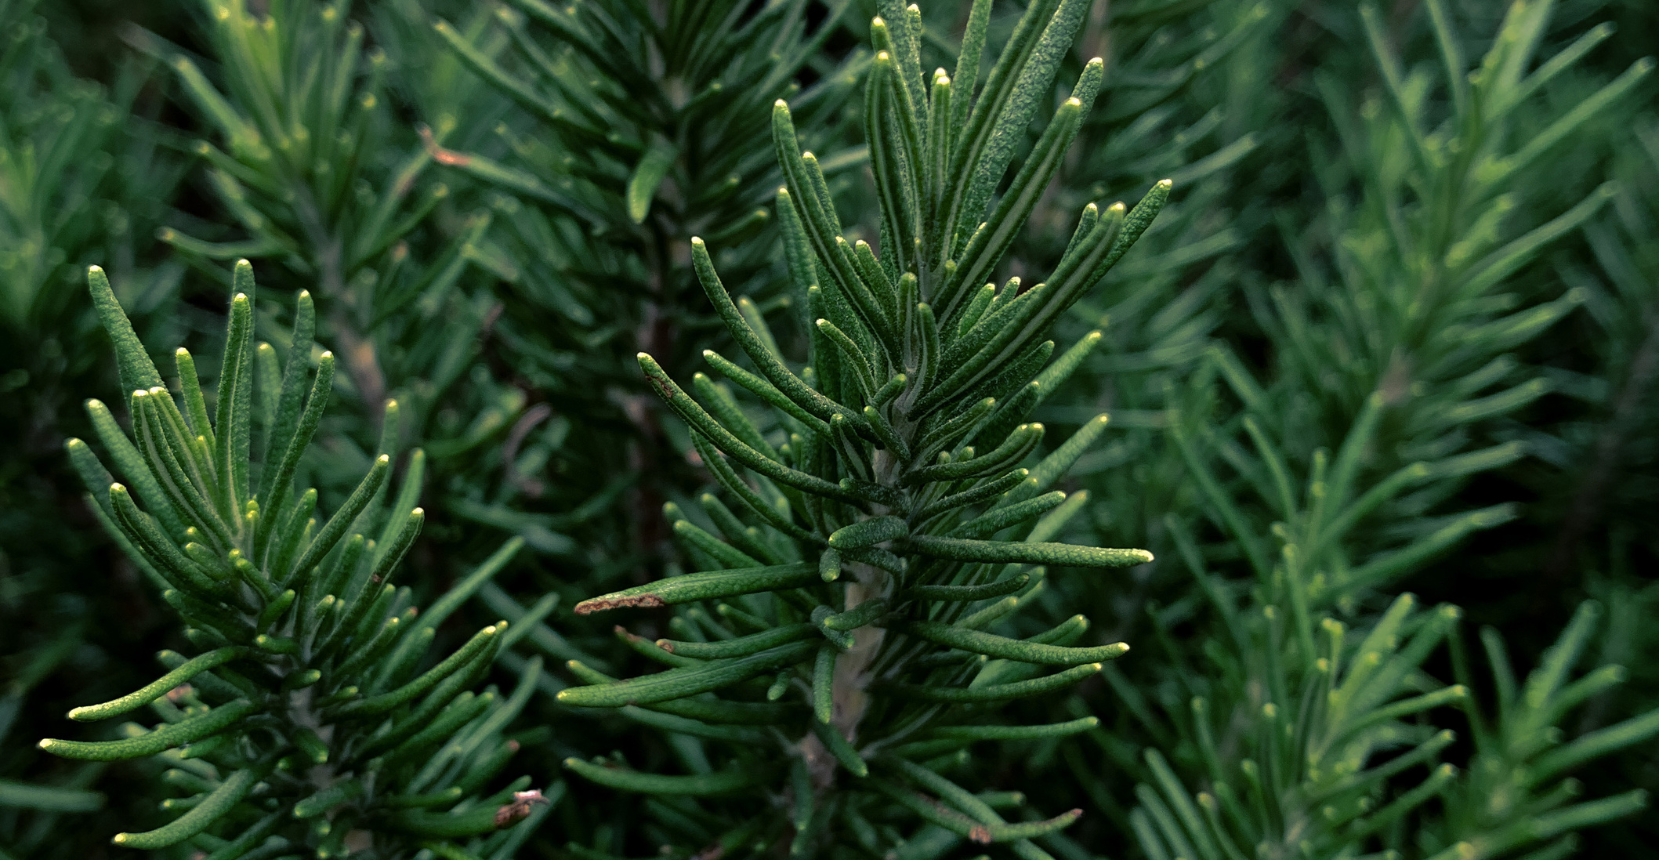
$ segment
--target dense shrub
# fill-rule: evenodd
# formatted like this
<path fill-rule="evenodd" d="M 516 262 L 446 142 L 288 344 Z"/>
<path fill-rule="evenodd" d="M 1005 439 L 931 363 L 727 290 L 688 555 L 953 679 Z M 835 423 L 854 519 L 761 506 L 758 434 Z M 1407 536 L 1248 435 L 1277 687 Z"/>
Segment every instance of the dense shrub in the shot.
<path fill-rule="evenodd" d="M 151 5 L 0 0 L 0 686 L 0 858 L 163 857 L 947 858 L 1530 858 L 1639 856 L 1658 840 L 1646 793 L 1659 784 L 1653 511 L 1659 332 L 1659 147 L 1650 4 L 1633 0 L 1326 2 L 1322 0 L 981 0 L 908 7 L 895 0 L 498 0 L 179 0 Z"/>

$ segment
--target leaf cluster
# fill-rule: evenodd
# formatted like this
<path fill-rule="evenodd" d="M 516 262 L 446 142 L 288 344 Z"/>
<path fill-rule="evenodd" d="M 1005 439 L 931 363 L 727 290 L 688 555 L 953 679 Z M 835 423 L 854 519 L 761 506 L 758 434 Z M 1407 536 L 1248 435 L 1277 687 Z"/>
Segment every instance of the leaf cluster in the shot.
<path fill-rule="evenodd" d="M 266 343 L 253 343 L 253 267 L 237 263 L 221 382 L 212 419 L 189 351 L 176 352 L 180 400 L 164 386 L 99 268 L 88 275 L 94 304 L 115 346 L 132 429 L 124 430 L 104 402 L 90 399 L 86 407 L 120 482 L 85 442 L 72 438 L 66 445 L 99 519 L 185 623 L 197 657 L 164 651 L 157 657 L 170 671 L 127 696 L 70 711 L 70 719 L 95 722 L 149 707 L 162 722 L 153 727 L 127 722 L 111 741 L 43 740 L 40 748 L 60 757 L 85 761 L 112 761 L 159 755 L 171 766 L 163 780 L 179 793 L 163 805 L 184 813 L 157 829 L 116 834 L 116 845 L 155 850 L 189 840 L 223 858 L 309 849 L 324 857 L 368 852 L 388 855 L 408 841 L 457 839 L 491 833 L 515 820 L 499 814 L 529 782 L 527 776 L 494 793 L 479 793 L 518 747 L 501 734 L 534 689 L 535 665 L 513 696 L 471 692 L 501 648 L 515 638 L 505 621 L 485 627 L 434 666 L 422 666 L 440 623 L 520 549 L 516 539 L 420 614 L 408 589 L 388 581 L 420 531 L 425 513 L 416 505 L 425 455 L 413 452 L 400 490 L 390 492 L 392 434 L 369 471 L 332 516 L 320 517 L 316 489 L 298 491 L 293 475 L 330 398 L 335 365 L 333 352 L 321 351 L 313 373 L 311 354 L 315 322 L 308 294 L 303 293 L 286 362 Z M 508 831 L 481 846 L 492 856 L 510 856 L 519 840 Z M 385 408 L 392 427 L 398 414 L 395 400 Z"/>

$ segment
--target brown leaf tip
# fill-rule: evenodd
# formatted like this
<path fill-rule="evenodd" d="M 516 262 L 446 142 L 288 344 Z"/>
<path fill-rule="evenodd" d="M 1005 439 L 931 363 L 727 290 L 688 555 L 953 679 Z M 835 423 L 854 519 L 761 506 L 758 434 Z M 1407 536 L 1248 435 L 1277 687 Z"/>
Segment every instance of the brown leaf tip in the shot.
<path fill-rule="evenodd" d="M 441 164 L 452 166 L 466 166 L 472 160 L 468 156 L 442 147 L 437 144 L 432 130 L 424 124 L 418 127 L 418 132 L 424 147 L 435 161 Z M 407 187 L 403 187 L 398 190 L 400 194 L 408 191 Z"/>
<path fill-rule="evenodd" d="M 534 804 L 545 804 L 550 802 L 538 788 L 526 791 L 514 792 L 512 801 L 498 808 L 494 817 L 494 824 L 497 829 L 511 826 L 528 817 Z"/>
<path fill-rule="evenodd" d="M 666 605 L 659 595 L 653 594 L 594 598 L 583 601 L 575 606 L 574 611 L 580 615 L 586 615 L 595 612 L 627 607 L 635 607 L 654 608 Z"/>

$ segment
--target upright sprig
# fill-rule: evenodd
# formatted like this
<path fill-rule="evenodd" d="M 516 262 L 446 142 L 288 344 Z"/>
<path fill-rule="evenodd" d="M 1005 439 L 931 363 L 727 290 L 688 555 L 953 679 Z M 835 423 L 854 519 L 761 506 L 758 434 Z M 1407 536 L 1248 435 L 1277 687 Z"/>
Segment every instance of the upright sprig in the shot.
<path fill-rule="evenodd" d="M 1191 791 L 1161 750 L 1144 752 L 1149 779 L 1135 790 L 1140 804 L 1130 815 L 1131 827 L 1150 858 L 1353 857 L 1383 846 L 1383 857 L 1414 849 L 1432 860 L 1488 860 L 1533 850 L 1528 856 L 1565 857 L 1575 849 L 1576 831 L 1644 809 L 1647 795 L 1640 789 L 1605 798 L 1577 800 L 1581 788 L 1567 771 L 1659 735 L 1659 711 L 1651 711 L 1560 744 L 1563 722 L 1580 705 L 1624 680 L 1624 668 L 1611 664 L 1572 679 L 1600 607 L 1586 602 L 1523 685 L 1516 682 L 1503 641 L 1491 627 L 1481 632 L 1497 693 L 1496 711 L 1488 717 L 1475 696 L 1453 605 L 1420 614 L 1410 593 L 1397 598 L 1367 629 L 1353 631 L 1329 616 L 1312 625 L 1319 655 L 1307 673 L 1281 657 L 1307 622 L 1272 608 L 1251 617 L 1239 612 L 1204 571 L 1194 570 L 1227 618 L 1228 644 L 1251 658 L 1190 699 L 1190 713 L 1175 718 L 1190 727 L 1201 788 Z M 1449 644 L 1457 683 L 1443 684 L 1424 671 L 1423 662 Z M 1472 730 L 1475 754 L 1466 769 L 1445 761 L 1465 721 Z M 1459 719 L 1444 719 L 1448 707 L 1463 711 Z"/>
<path fill-rule="evenodd" d="M 1648 807 L 1648 791 L 1636 789 L 1605 797 L 1582 799 L 1583 785 L 1567 774 L 1591 761 L 1650 741 L 1659 731 L 1659 710 L 1652 710 L 1564 741 L 1569 717 L 1582 706 L 1622 683 L 1628 672 L 1618 664 L 1602 665 L 1575 678 L 1575 672 L 1595 634 L 1602 611 L 1598 603 L 1585 602 L 1524 681 L 1518 683 L 1503 639 L 1493 627 L 1479 631 L 1497 699 L 1489 714 L 1477 706 L 1467 709 L 1476 752 L 1468 768 L 1447 794 L 1445 817 L 1427 824 L 1423 841 L 1441 848 L 1434 860 L 1484 860 L 1531 851 L 1527 856 L 1567 856 L 1576 850 L 1581 829 L 1639 813 Z M 1459 649 L 1453 652 L 1461 683 L 1471 684 L 1471 668 Z"/>
<path fill-rule="evenodd" d="M 558 459 L 584 465 L 569 472 L 574 486 L 597 476 L 589 495 L 615 498 L 609 506 L 583 505 L 594 514 L 588 523 L 575 522 L 561 506 L 552 514 L 591 545 L 612 545 L 618 572 L 673 551 L 659 504 L 687 471 L 665 443 L 661 410 L 631 365 L 635 352 L 650 352 L 675 374 L 694 366 L 701 344 L 683 332 L 709 326 L 686 247 L 692 236 L 704 235 L 724 249 L 723 268 L 737 283 L 781 284 L 769 203 L 782 175 L 761 141 L 767 133 L 766 109 L 776 98 L 788 99 L 805 135 L 833 152 L 830 179 L 862 165 L 861 151 L 842 144 L 868 52 L 825 49 L 842 28 L 848 0 L 789 0 L 765 4 L 696 0 L 646 4 L 511 0 L 469 20 L 436 20 L 437 40 L 476 78 L 509 99 L 518 110 L 487 126 L 493 140 L 433 152 L 451 172 L 492 188 L 498 214 L 487 241 L 519 265 L 500 291 L 503 310 L 492 331 L 518 358 L 516 373 L 567 415 L 604 431 L 574 435 Z M 477 518 L 497 525 L 511 519 L 505 505 L 537 506 L 530 491 Z M 754 293 L 757 313 L 775 309 L 791 301 L 785 289 Z M 631 507 L 629 516 L 597 515 Z M 624 474 L 627 494 L 613 487 Z"/>
<path fill-rule="evenodd" d="M 387 85 L 391 63 L 351 14 L 351 0 L 317 3 L 275 2 L 256 9 L 244 0 L 198 0 L 211 23 L 205 35 L 220 72 L 217 83 L 189 56 L 152 46 L 175 70 L 187 105 L 213 135 L 195 142 L 211 192 L 243 235 L 212 242 L 169 227 L 159 236 L 187 257 L 206 262 L 246 257 L 278 261 L 304 283 L 315 284 L 328 333 L 341 344 L 341 359 L 352 389 L 370 411 L 409 377 L 423 376 L 434 390 L 448 383 L 445 345 L 468 342 L 482 321 L 482 308 L 444 314 L 461 274 L 482 257 L 473 246 L 489 226 L 486 212 L 444 234 L 432 222 L 451 190 L 441 182 L 426 181 L 434 158 L 407 124 L 395 119 Z M 388 366 L 386 341 L 401 336 L 405 348 L 389 352 L 427 360 L 418 372 Z M 405 401 L 423 418 L 429 403 Z"/>
<path fill-rule="evenodd" d="M 1009 821 L 997 811 L 1010 797 L 975 795 L 948 774 L 972 742 L 1057 736 L 1089 728 L 1095 718 L 1037 726 L 994 724 L 990 705 L 1066 688 L 1127 651 L 1123 643 L 1076 646 L 1089 624 L 1079 615 L 1033 637 L 1013 638 L 986 631 L 1040 595 L 1047 567 L 1113 569 L 1151 561 L 1149 552 L 1050 542 L 1085 500 L 1050 488 L 1106 427 L 1103 415 L 1029 468 L 1044 427 L 1023 420 L 1077 365 L 1099 339 L 1091 334 L 1051 363 L 1050 326 L 1130 248 L 1166 201 L 1171 183 L 1161 182 L 1130 212 L 1121 204 L 1084 208 L 1070 247 L 1048 280 L 1023 289 L 1017 276 L 1000 288 L 989 280 L 1054 174 L 1100 84 L 1104 64 L 1091 60 L 1002 195 L 995 194 L 1039 105 L 1051 102 L 1054 77 L 1082 22 L 1087 2 L 1051 0 L 1031 4 L 975 98 L 991 4 L 974 4 L 956 73 L 922 74 L 920 10 L 885 2 L 871 28 L 875 52 L 866 91 L 866 133 L 880 206 L 880 249 L 844 233 L 816 155 L 801 151 L 787 103 L 773 107 L 772 130 L 785 181 L 775 197 L 790 271 L 812 321 L 807 365 L 794 370 L 762 319 L 727 293 L 704 241 L 692 240 L 692 260 L 709 301 L 756 371 L 709 350 L 703 355 L 718 372 L 774 408 L 757 424 L 727 386 L 697 373 L 694 398 L 645 353 L 638 360 L 657 392 L 688 425 L 700 460 L 738 508 L 705 493 L 696 521 L 676 504 L 667 507 L 676 534 L 701 571 L 590 599 L 576 611 L 688 604 L 669 638 L 651 642 L 618 629 L 636 650 L 672 668 L 620 682 L 573 660 L 569 668 L 586 684 L 558 695 L 570 706 L 622 708 L 635 719 L 701 740 L 728 739 L 729 768 L 682 776 L 645 775 L 615 763 L 566 761 L 575 772 L 604 785 L 659 795 L 763 794 L 781 782 L 789 809 L 711 833 L 695 811 L 675 839 L 716 841 L 726 849 L 789 842 L 790 853 L 804 857 L 825 848 L 829 833 L 850 833 L 861 848 L 878 856 L 946 840 L 1007 844 L 1023 858 L 1048 856 L 1032 840 L 1071 824 L 1080 809 L 1043 820 Z M 773 726 L 786 749 L 785 764 L 754 754 L 760 735 L 743 724 Z"/>
<path fill-rule="evenodd" d="M 835 0 L 819 10 L 808 0 L 772 3 L 758 11 L 730 0 L 667 3 L 659 7 L 583 3 L 564 6 L 533 0 L 516 0 L 496 7 L 493 28 L 461 28 L 439 18 L 434 29 L 461 62 L 523 110 L 523 121 L 511 118 L 495 127 L 509 151 L 506 158 L 433 149 L 443 163 L 516 199 L 501 205 L 515 214 L 495 236 L 520 257 L 537 260 L 514 278 L 514 298 L 534 309 L 533 325 L 518 335 L 568 350 L 631 334 L 636 348 L 660 351 L 672 348 L 674 318 L 682 312 L 683 296 L 696 290 L 683 243 L 705 232 L 742 258 L 734 261 L 744 280 L 771 267 L 771 242 L 757 240 L 771 217 L 766 207 L 779 176 L 768 154 L 752 142 L 765 133 L 765 106 L 786 97 L 815 137 L 835 126 L 869 57 L 859 51 L 837 63 L 822 48 L 839 29 L 848 0 Z M 837 160 L 843 168 L 860 164 L 855 151 Z M 570 386 L 569 397 L 589 396 L 580 384 Z M 803 71 L 819 79 L 803 90 Z M 571 359 L 582 365 L 591 361 L 578 352 Z M 823 17 L 809 29 L 813 11 Z"/>
<path fill-rule="evenodd" d="M 1199 692 L 1188 701 L 1189 711 L 1170 720 L 1190 728 L 1202 785 L 1196 793 L 1187 788 L 1164 752 L 1150 747 L 1144 754 L 1149 779 L 1135 790 L 1140 804 L 1130 815 L 1130 825 L 1147 856 L 1155 860 L 1183 857 L 1217 860 L 1247 856 L 1329 858 L 1359 856 L 1379 836 L 1445 791 L 1458 769 L 1438 759 L 1456 735 L 1420 718 L 1431 709 L 1468 703 L 1468 687 L 1435 683 L 1421 674 L 1421 665 L 1455 630 L 1460 611 L 1449 605 L 1421 614 L 1412 595 L 1402 595 L 1367 629 L 1350 632 L 1347 625 L 1329 616 L 1314 623 L 1273 607 L 1245 616 L 1203 571 L 1195 570 L 1227 618 L 1226 647 L 1239 649 L 1241 665 L 1213 679 L 1189 681 Z M 1296 639 L 1314 636 L 1317 656 L 1310 672 L 1282 656 Z"/>
<path fill-rule="evenodd" d="M 1595 113 L 1618 105 L 1653 68 L 1651 58 L 1639 61 L 1582 103 L 1551 117 L 1542 131 L 1519 140 L 1515 110 L 1609 35 L 1599 26 L 1529 72 L 1552 6 L 1542 0 L 1512 3 L 1489 52 L 1471 64 L 1442 2 L 1426 4 L 1445 70 L 1440 76 L 1421 69 L 1405 77 L 1373 8 L 1361 13 L 1381 81 L 1381 94 L 1354 111 L 1342 83 L 1326 77 L 1320 87 L 1339 130 L 1342 158 L 1316 157 L 1331 204 L 1317 241 L 1289 239 L 1305 288 L 1280 285 L 1250 293 L 1255 317 L 1279 346 L 1272 383 L 1265 384 L 1229 348 L 1218 344 L 1211 354 L 1217 375 L 1244 413 L 1219 432 L 1196 411 L 1173 421 L 1174 437 L 1209 507 L 1210 518 L 1238 543 L 1258 580 L 1267 583 L 1284 567 L 1285 584 L 1303 581 L 1314 604 L 1350 598 L 1387 585 L 1470 534 L 1514 517 L 1510 503 L 1430 518 L 1470 475 L 1511 463 L 1528 452 L 1519 440 L 1497 442 L 1481 429 L 1548 394 L 1550 380 L 1517 360 L 1516 350 L 1540 337 L 1585 300 L 1582 292 L 1565 289 L 1517 308 L 1515 274 L 1548 247 L 1584 224 L 1614 197 L 1612 182 L 1596 188 L 1565 212 L 1530 218 L 1516 180 Z M 1416 527 L 1396 533 L 1366 535 L 1362 523 L 1416 517 Z M 1273 522 L 1293 554 L 1279 556 L 1263 538 Z M 1226 452 L 1227 471 L 1210 466 L 1206 449 Z M 1345 186 L 1362 176 L 1364 193 L 1354 201 Z M 1297 500 L 1297 484 L 1317 491 Z"/>
<path fill-rule="evenodd" d="M 1530 71 L 1552 4 L 1516 1 L 1472 75 L 1444 3 L 1424 4 L 1445 74 L 1403 73 L 1373 8 L 1360 10 L 1384 93 L 1352 116 L 1344 85 L 1328 78 L 1320 85 L 1341 133 L 1344 159 L 1315 158 L 1331 193 L 1329 249 L 1291 238 L 1304 281 L 1255 294 L 1256 314 L 1279 348 L 1274 379 L 1264 383 L 1221 346 L 1169 418 L 1172 438 L 1224 544 L 1203 547 L 1173 515 L 1168 530 L 1221 624 L 1203 649 L 1219 671 L 1211 682 L 1184 681 L 1192 699 L 1165 696 L 1163 716 L 1138 708 L 1140 721 L 1183 761 L 1150 749 L 1133 823 L 1143 848 L 1151 857 L 1338 856 L 1429 848 L 1435 860 L 1508 856 L 1524 850 L 1564 857 L 1575 830 L 1631 813 L 1644 803 L 1638 793 L 1573 804 L 1574 783 L 1560 779 L 1566 767 L 1646 739 L 1659 729 L 1651 713 L 1574 741 L 1575 754 L 1550 755 L 1569 709 L 1615 681 L 1621 670 L 1609 666 L 1562 688 L 1587 635 L 1588 608 L 1562 638 L 1522 701 L 1496 636 L 1485 634 L 1499 688 L 1496 725 L 1485 721 L 1455 627 L 1456 606 L 1414 621 L 1401 597 L 1377 617 L 1364 610 L 1384 590 L 1478 530 L 1513 517 L 1512 504 L 1430 518 L 1471 474 L 1505 465 L 1528 452 L 1517 440 L 1475 448 L 1487 423 L 1515 412 L 1550 391 L 1547 379 L 1513 356 L 1584 300 L 1575 290 L 1523 307 L 1497 291 L 1549 245 L 1584 224 L 1614 195 L 1610 184 L 1524 231 L 1511 228 L 1531 187 L 1516 178 L 1594 114 L 1617 104 L 1652 68 L 1643 60 L 1526 139 L 1513 134 L 1515 109 L 1609 35 L 1601 26 Z M 1244 406 L 1232 421 L 1214 422 L 1194 406 L 1218 379 Z M 1473 724 L 1476 753 L 1464 776 L 1453 762 L 1438 763 L 1464 722 Z M 1421 667 L 1443 641 L 1450 646 L 1456 683 L 1446 684 Z M 1230 566 L 1250 573 L 1249 603 L 1242 607 L 1229 584 L 1209 572 Z M 1342 648 L 1345 628 L 1368 631 L 1357 652 Z M 1215 749 L 1247 749 L 1248 764 L 1218 759 Z M 1333 258 L 1334 282 L 1312 261 L 1323 252 Z M 1353 204 L 1341 190 L 1356 178 L 1365 192 Z M 1225 473 L 1207 462 L 1212 451 L 1230 466 Z M 1160 631 L 1174 624 L 1153 614 Z"/>
<path fill-rule="evenodd" d="M 98 268 L 88 273 L 93 303 L 115 346 L 132 429 L 125 433 L 105 403 L 88 400 L 90 420 L 123 482 L 116 481 L 87 443 L 73 438 L 66 445 L 99 520 L 187 625 L 186 636 L 200 653 L 191 657 L 163 650 L 164 676 L 125 697 L 71 711 L 72 720 L 104 720 L 148 707 L 163 721 L 153 729 L 127 722 L 116 741 L 42 740 L 40 747 L 63 758 L 102 761 L 158 756 L 171 767 L 164 780 L 181 794 L 163 805 L 185 813 L 154 830 L 116 834 L 117 845 L 147 850 L 187 842 L 221 860 L 311 850 L 324 857 L 362 852 L 390 858 L 418 840 L 439 843 L 490 834 L 532 810 L 514 800 L 530 778 L 484 793 L 517 747 L 501 734 L 535 687 L 535 665 L 511 697 L 472 692 L 500 648 L 514 638 L 504 621 L 484 628 L 434 666 L 424 664 L 438 625 L 506 563 L 522 544 L 515 539 L 420 614 L 409 591 L 388 581 L 419 532 L 425 515 L 417 505 L 425 456 L 416 449 L 397 494 L 389 493 L 393 454 L 389 433 L 369 472 L 332 515 L 321 517 L 316 489 L 299 492 L 295 480 L 333 387 L 335 356 L 323 350 L 312 374 L 314 317 L 309 295 L 302 293 L 286 362 L 268 343 L 255 344 L 253 267 L 244 259 L 235 268 L 228 331 L 213 418 L 189 351 L 177 351 L 180 400 L 168 391 Z M 478 840 L 471 850 L 507 858 L 520 837 L 505 833 Z M 397 404 L 387 403 L 388 426 L 396 423 Z"/>
<path fill-rule="evenodd" d="M 0 126 L 0 324 L 11 337 L 29 342 L 32 329 L 62 326 L 73 292 L 58 287 L 79 277 L 74 263 L 87 256 L 108 260 L 125 256 L 133 222 L 154 217 L 160 199 L 169 196 L 179 176 L 172 165 L 145 163 L 154 128 L 143 122 L 124 123 L 146 78 L 129 67 L 110 94 L 93 82 L 75 77 L 58 47 L 46 35 L 46 20 L 34 16 L 37 0 L 8 0 L 0 5 Z"/>

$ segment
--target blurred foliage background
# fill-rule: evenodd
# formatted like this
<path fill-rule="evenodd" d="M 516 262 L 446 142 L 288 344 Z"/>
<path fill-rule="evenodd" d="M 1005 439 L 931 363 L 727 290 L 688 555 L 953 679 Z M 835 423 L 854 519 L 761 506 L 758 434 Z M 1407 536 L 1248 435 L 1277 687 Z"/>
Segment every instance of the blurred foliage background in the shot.
<path fill-rule="evenodd" d="M 1069 539 L 1154 550 L 1159 560 L 1113 580 L 1052 576 L 1046 625 L 1087 606 L 1102 643 L 1124 638 L 1138 649 L 1099 680 L 1037 705 L 1053 719 L 1100 715 L 1096 732 L 997 752 L 975 748 L 972 769 L 986 786 L 1021 786 L 1039 809 L 1084 808 L 1084 819 L 1049 846 L 1064 858 L 1181 856 L 1181 804 L 1265 743 L 1253 727 L 1274 650 L 1299 655 L 1296 627 L 1259 619 L 1303 601 L 1364 631 L 1408 591 L 1422 608 L 1455 604 L 1462 616 L 1415 672 L 1470 685 L 1447 760 L 1473 762 L 1367 838 L 1416 858 L 1474 838 L 1484 856 L 1648 856 L 1659 835 L 1651 810 L 1505 843 L 1499 836 L 1565 802 L 1659 788 L 1654 726 L 1634 724 L 1622 750 L 1500 809 L 1485 801 L 1537 760 L 1504 732 L 1565 744 L 1659 709 L 1659 531 L 1659 85 L 1650 70 L 1659 8 L 1648 0 L 1349 2 L 1345 0 L 1096 0 L 1064 81 L 1095 55 L 1107 59 L 1105 86 L 1070 159 L 1014 251 L 1014 270 L 1051 266 L 1069 237 L 1068 213 L 1174 178 L 1176 195 L 1137 249 L 1061 325 L 1062 346 L 1099 327 L 1101 344 L 1036 417 L 1067 430 L 1109 411 L 1111 429 L 1066 480 L 1091 500 Z M 710 481 L 632 365 L 641 348 L 687 379 L 723 335 L 690 278 L 689 236 L 718 236 L 725 282 L 778 330 L 803 338 L 768 202 L 779 180 L 764 120 L 772 99 L 789 98 L 806 146 L 819 152 L 844 219 L 873 210 L 860 108 L 872 2 L 710 4 L 733 16 L 633 40 L 665 3 L 592 1 L 569 14 L 594 42 L 540 24 L 532 3 L 0 0 L 0 614 L 0 858 L 111 857 L 110 834 L 160 819 L 150 766 L 69 764 L 34 749 L 72 706 L 115 696 L 148 680 L 154 651 L 184 642 L 163 606 L 96 527 L 61 451 L 64 438 L 88 433 L 81 400 L 115 392 L 112 355 L 84 296 L 84 267 L 103 265 L 153 355 L 192 339 L 204 356 L 223 325 L 223 260 L 249 257 L 260 277 L 259 335 L 278 342 L 300 288 L 318 296 L 321 341 L 346 358 L 310 477 L 332 506 L 369 461 L 386 395 L 404 403 L 402 436 L 428 451 L 427 528 L 407 564 L 424 600 L 516 533 L 532 548 L 439 634 L 453 639 L 555 593 L 561 608 L 497 668 L 506 684 L 530 654 L 640 669 L 603 624 L 569 612 L 578 599 L 651 580 L 685 565 L 660 512 L 670 500 L 687 509 Z M 554 808 L 519 857 L 686 856 L 703 848 L 636 797 L 586 787 Z M 636 763 L 687 760 L 681 740 L 561 709 L 548 694 L 521 718 L 518 770 L 555 783 L 564 758 L 622 751 Z M 1574 619 L 1584 666 L 1622 665 L 1624 679 L 1535 725 L 1506 691 L 1497 654 L 1524 678 Z M 1282 817 L 1310 816 L 1302 841 L 1246 843 L 1259 856 L 1333 856 L 1319 840 L 1349 825 L 1284 783 Z M 251 80 L 228 19 L 243 15 L 283 30 L 288 80 Z M 924 51 L 956 45 L 967 5 L 928 3 Z M 711 38 L 759 16 L 768 30 L 715 58 Z M 1005 39 L 1020 4 L 997 4 L 990 38 Z M 1189 834 L 1199 857 L 1234 856 Z M 1213 730 L 1225 761 L 1204 757 Z"/>

